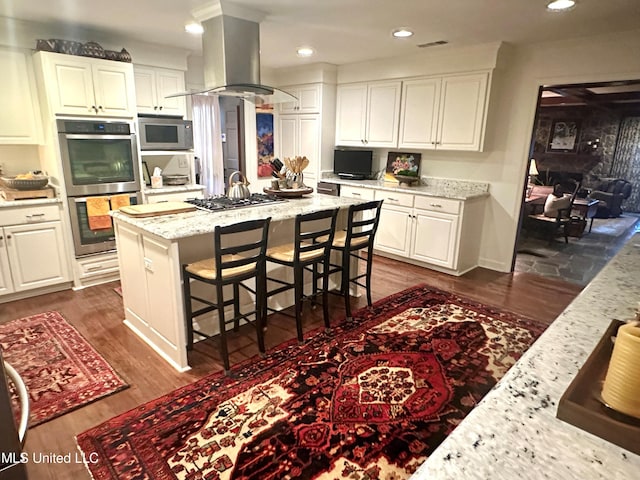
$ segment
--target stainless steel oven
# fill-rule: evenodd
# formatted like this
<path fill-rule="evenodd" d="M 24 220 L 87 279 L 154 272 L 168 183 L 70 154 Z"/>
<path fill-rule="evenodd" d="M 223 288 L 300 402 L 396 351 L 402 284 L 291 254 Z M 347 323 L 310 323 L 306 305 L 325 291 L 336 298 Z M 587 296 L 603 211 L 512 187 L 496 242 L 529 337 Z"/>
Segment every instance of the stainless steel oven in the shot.
<path fill-rule="evenodd" d="M 57 124 L 64 178 L 67 196 L 76 196 L 131 192 L 140 191 L 140 186 L 136 136 L 129 122 L 100 120 L 74 120 L 60 119 Z"/>
<path fill-rule="evenodd" d="M 87 207 L 87 202 L 88 196 L 83 197 L 68 197 L 68 201 L 72 232 L 76 257 L 87 255 L 112 251 L 116 249 L 114 229 L 112 228 L 90 229 Z M 139 192 L 133 192 L 129 194 L 129 201 L 132 206 L 141 202 L 141 196 Z"/>

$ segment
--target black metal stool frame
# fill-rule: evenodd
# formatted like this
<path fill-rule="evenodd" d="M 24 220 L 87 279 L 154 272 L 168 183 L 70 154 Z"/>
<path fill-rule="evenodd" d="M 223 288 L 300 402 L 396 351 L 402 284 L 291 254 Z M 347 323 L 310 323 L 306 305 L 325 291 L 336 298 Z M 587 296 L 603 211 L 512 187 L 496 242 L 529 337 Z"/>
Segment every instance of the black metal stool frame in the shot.
<path fill-rule="evenodd" d="M 220 330 L 220 343 L 225 373 L 230 369 L 226 325 L 233 323 L 234 332 L 238 330 L 240 320 L 244 320 L 256 329 L 259 350 L 261 354 L 265 354 L 264 336 L 263 332 L 266 316 L 266 252 L 269 228 L 271 218 L 242 222 L 228 226 L 217 226 L 214 231 L 214 256 L 216 273 L 215 278 L 207 278 L 188 271 L 189 263 L 182 266 L 186 324 L 187 330 L 187 350 L 193 349 L 193 333 L 208 339 L 212 337 L 193 328 L 193 318 L 217 310 Z M 212 302 L 206 299 L 191 295 L 190 279 L 196 280 L 215 286 L 216 301 Z M 259 234 L 261 240 L 224 246 L 224 237 L 240 233 L 248 233 L 253 231 Z M 255 309 L 245 313 L 240 312 L 239 298 L 240 286 L 256 296 Z M 233 298 L 224 301 L 223 288 L 227 285 L 233 285 Z M 226 321 L 224 311 L 225 307 L 232 304 L 234 308 L 234 317 Z M 255 267 L 246 272 L 235 274 L 232 269 L 240 269 L 248 267 L 255 263 Z M 255 278 L 256 286 L 255 290 L 241 282 Z M 193 311 L 192 300 L 202 303 L 205 307 Z"/>

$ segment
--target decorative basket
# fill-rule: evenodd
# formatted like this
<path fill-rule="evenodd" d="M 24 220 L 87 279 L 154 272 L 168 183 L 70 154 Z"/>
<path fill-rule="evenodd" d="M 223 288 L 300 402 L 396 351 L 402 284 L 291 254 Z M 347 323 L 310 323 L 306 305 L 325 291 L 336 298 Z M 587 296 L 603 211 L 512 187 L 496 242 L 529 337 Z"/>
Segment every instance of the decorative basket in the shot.
<path fill-rule="evenodd" d="M 119 58 L 118 59 L 119 61 L 131 63 L 132 62 L 132 58 L 128 51 L 124 48 L 123 48 L 119 54 Z"/>
<path fill-rule="evenodd" d="M 36 50 L 39 51 L 55 52 L 56 50 L 56 41 L 52 39 L 47 40 L 45 39 L 37 39 L 36 42 Z"/>
<path fill-rule="evenodd" d="M 78 55 L 83 45 L 81 42 L 66 40 L 59 39 L 55 39 L 51 41 L 53 41 L 55 45 L 55 51 L 61 53 L 72 55 Z"/>
<path fill-rule="evenodd" d="M 108 60 L 117 61 L 119 61 L 120 52 L 115 51 L 111 50 L 105 50 L 104 52 L 105 56 L 104 58 Z"/>
<path fill-rule="evenodd" d="M 33 178 L 27 179 L 19 179 L 15 177 L 0 177 L 0 183 L 7 188 L 18 190 L 37 190 L 45 188 L 48 184 L 49 178 L 48 176 L 34 176 Z"/>
<path fill-rule="evenodd" d="M 86 42 L 80 50 L 80 55 L 89 57 L 100 58 L 105 58 L 105 51 L 103 47 L 96 42 Z"/>

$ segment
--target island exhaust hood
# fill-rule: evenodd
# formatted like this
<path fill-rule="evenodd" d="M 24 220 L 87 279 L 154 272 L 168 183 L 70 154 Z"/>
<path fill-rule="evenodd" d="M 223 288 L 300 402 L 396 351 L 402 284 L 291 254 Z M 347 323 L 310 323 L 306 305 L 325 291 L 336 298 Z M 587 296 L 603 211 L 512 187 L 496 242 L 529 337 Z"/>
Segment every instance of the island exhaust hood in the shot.
<path fill-rule="evenodd" d="M 259 26 L 257 22 L 225 14 L 220 14 L 201 22 L 204 31 L 202 36 L 203 46 L 204 80 L 206 88 L 201 91 L 179 93 L 171 96 L 196 95 L 210 95 L 231 96 L 246 99 L 258 105 L 297 101 L 296 97 L 284 91 L 260 83 L 260 49 Z"/>

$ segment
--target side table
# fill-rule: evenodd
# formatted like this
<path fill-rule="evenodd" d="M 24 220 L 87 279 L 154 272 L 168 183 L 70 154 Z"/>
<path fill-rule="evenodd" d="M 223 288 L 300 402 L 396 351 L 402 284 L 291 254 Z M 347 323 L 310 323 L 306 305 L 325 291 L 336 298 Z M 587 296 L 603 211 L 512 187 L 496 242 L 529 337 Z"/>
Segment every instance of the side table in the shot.
<path fill-rule="evenodd" d="M 591 232 L 594 217 L 597 211 L 599 200 L 587 198 L 576 198 L 573 203 L 573 209 L 578 211 L 584 220 L 590 219 L 590 222 L 588 232 Z"/>

